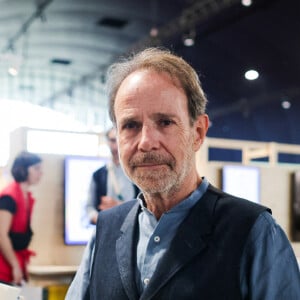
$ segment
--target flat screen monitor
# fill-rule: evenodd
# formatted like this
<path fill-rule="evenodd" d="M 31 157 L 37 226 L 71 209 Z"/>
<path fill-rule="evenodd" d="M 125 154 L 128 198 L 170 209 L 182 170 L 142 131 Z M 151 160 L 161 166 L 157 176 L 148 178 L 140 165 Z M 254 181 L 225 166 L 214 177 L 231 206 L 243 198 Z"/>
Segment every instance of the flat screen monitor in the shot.
<path fill-rule="evenodd" d="M 222 168 L 222 188 L 225 192 L 233 195 L 239 197 L 258 203 L 260 202 L 260 169 L 257 167 L 251 166 L 231 165 L 227 165 Z"/>
<path fill-rule="evenodd" d="M 66 245 L 83 245 L 87 243 L 90 238 L 93 231 L 94 231 L 95 225 L 90 224 L 85 208 L 89 190 L 89 187 L 93 172 L 102 166 L 107 162 L 108 158 L 75 156 L 66 156 L 64 163 L 64 241 Z"/>

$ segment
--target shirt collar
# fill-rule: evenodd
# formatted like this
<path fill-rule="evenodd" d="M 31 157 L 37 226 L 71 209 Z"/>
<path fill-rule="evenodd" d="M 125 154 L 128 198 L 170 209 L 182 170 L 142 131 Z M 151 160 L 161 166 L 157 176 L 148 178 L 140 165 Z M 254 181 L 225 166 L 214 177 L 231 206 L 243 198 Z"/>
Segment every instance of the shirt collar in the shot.
<path fill-rule="evenodd" d="M 176 205 L 169 211 L 167 213 L 175 212 L 179 210 L 188 210 L 197 203 L 206 191 L 208 187 L 209 183 L 207 179 L 204 177 L 202 177 L 202 181 L 198 187 L 186 198 L 184 199 Z M 142 192 L 140 192 L 137 197 L 138 200 L 142 211 L 148 211 L 148 210 L 145 204 L 144 197 Z"/>

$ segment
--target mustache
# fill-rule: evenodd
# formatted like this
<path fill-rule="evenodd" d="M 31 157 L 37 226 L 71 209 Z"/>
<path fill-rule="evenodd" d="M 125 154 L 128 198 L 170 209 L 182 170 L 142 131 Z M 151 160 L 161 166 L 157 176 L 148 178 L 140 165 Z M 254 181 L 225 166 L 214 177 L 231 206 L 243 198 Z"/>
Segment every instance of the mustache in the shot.
<path fill-rule="evenodd" d="M 136 167 L 141 165 L 150 164 L 165 164 L 171 166 L 169 167 L 173 167 L 175 164 L 175 160 L 170 157 L 166 157 L 160 154 L 148 152 L 149 153 L 138 154 L 133 157 L 132 158 L 129 162 L 130 167 Z"/>

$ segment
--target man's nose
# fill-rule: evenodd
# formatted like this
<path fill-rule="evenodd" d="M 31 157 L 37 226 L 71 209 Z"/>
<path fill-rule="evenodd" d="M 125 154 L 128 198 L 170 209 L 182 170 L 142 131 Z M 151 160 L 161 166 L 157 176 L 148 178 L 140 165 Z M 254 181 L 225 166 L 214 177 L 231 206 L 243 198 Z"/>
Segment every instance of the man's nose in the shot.
<path fill-rule="evenodd" d="M 158 148 L 160 143 L 160 135 L 158 131 L 154 127 L 150 126 L 143 126 L 142 130 L 141 131 L 139 143 L 139 150 L 144 151 L 150 151 Z"/>

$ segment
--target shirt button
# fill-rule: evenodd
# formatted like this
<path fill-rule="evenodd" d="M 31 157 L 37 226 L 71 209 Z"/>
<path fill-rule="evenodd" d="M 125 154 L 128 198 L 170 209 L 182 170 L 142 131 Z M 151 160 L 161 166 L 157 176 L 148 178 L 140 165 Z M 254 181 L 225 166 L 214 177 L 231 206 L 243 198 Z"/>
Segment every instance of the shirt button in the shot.
<path fill-rule="evenodd" d="M 145 278 L 143 281 L 144 284 L 147 285 L 149 284 L 150 279 L 149 278 Z"/>
<path fill-rule="evenodd" d="M 155 236 L 154 239 L 155 242 L 158 243 L 160 242 L 160 237 L 159 236 Z"/>

